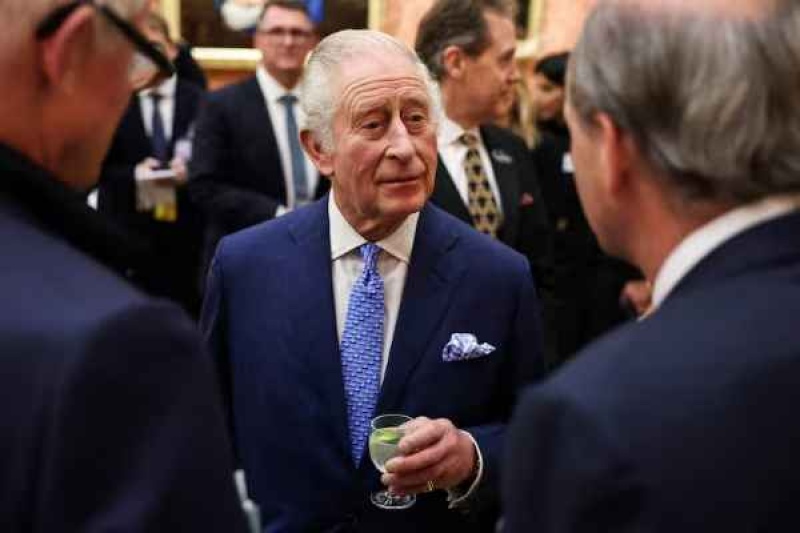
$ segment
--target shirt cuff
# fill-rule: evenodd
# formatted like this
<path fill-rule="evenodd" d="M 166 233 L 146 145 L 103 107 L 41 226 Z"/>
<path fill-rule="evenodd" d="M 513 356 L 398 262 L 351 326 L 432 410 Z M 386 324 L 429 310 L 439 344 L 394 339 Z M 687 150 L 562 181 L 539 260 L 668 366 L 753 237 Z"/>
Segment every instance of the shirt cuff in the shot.
<path fill-rule="evenodd" d="M 473 481 L 465 492 L 459 486 L 447 489 L 449 508 L 452 509 L 460 507 L 462 503 L 469 499 L 478 487 L 483 477 L 484 463 L 481 452 L 476 440 L 470 433 L 465 431 L 464 433 L 469 437 L 473 444 L 476 452 L 477 468 L 477 472 Z"/>
<path fill-rule="evenodd" d="M 279 205 L 276 209 L 274 217 L 275 218 L 279 217 L 291 211 L 291 209 L 283 205 Z"/>

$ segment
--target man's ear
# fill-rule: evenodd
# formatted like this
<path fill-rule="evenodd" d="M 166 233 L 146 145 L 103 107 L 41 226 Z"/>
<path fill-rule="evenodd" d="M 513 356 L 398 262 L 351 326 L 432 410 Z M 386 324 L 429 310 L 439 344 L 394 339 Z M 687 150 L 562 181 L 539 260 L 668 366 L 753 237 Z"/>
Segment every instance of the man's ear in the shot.
<path fill-rule="evenodd" d="M 82 66 L 85 62 L 87 54 L 90 50 L 94 37 L 92 29 L 93 21 L 93 11 L 91 7 L 85 6 L 79 8 L 64 21 L 55 33 L 40 42 L 42 72 L 47 85 L 51 88 L 57 88 L 62 91 L 71 92 L 79 80 L 82 73 Z"/>
<path fill-rule="evenodd" d="M 442 65 L 447 77 L 457 80 L 462 78 L 465 68 L 466 55 L 462 49 L 457 46 L 451 45 L 446 47 L 442 53 Z"/>
<path fill-rule="evenodd" d="M 331 176 L 333 173 L 333 160 L 330 154 L 324 150 L 321 143 L 313 132 L 309 130 L 302 130 L 300 133 L 300 138 L 304 148 L 309 157 L 312 161 L 322 176 Z"/>
<path fill-rule="evenodd" d="M 596 135 L 600 148 L 599 164 L 603 166 L 603 172 L 599 173 L 603 178 L 603 186 L 611 197 L 617 198 L 630 192 L 631 180 L 635 178 L 632 171 L 638 153 L 635 144 L 629 135 L 618 127 L 606 113 L 598 113 L 595 117 L 595 123 L 593 135 Z"/>

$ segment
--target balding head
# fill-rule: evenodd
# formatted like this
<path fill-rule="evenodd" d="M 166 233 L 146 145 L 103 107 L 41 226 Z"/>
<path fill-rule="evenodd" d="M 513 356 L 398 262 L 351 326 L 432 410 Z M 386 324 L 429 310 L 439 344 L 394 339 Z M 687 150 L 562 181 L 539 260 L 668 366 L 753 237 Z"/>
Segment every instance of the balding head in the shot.
<path fill-rule="evenodd" d="M 671 191 L 686 201 L 699 200 L 741 203 L 778 193 L 800 191 L 800 110 L 795 95 L 800 94 L 800 5 L 796 0 L 602 0 L 590 16 L 571 63 L 568 87 L 570 103 L 583 124 L 591 127 L 598 113 L 606 114 L 622 130 L 628 133 Z"/>

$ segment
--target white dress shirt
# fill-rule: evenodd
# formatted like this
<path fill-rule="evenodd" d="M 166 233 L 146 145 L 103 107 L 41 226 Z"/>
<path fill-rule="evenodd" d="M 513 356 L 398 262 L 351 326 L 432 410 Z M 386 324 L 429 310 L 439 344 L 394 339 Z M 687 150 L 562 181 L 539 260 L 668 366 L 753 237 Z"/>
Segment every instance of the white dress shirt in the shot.
<path fill-rule="evenodd" d="M 377 264 L 384 286 L 384 302 L 385 306 L 384 327 L 384 338 L 382 356 L 381 383 L 385 374 L 405 283 L 419 215 L 415 213 L 408 217 L 396 231 L 386 238 L 375 243 L 381 250 Z M 330 225 L 330 235 L 333 285 L 338 337 L 340 342 L 343 334 L 346 321 L 350 293 L 355 282 L 362 272 L 364 263 L 358 248 L 368 241 L 354 230 L 339 211 L 332 192 L 329 196 L 328 208 Z"/>
<path fill-rule="evenodd" d="M 484 171 L 486 175 L 500 214 L 503 214 L 502 201 L 490 158 L 478 127 L 466 130 L 442 114 L 437 137 L 438 150 L 444 164 L 464 204 L 468 206 L 468 183 L 466 173 L 464 169 L 464 161 L 468 148 L 460 139 L 464 133 L 472 133 L 478 140 L 478 150 Z"/>
<path fill-rule="evenodd" d="M 654 282 L 651 309 L 656 310 L 685 276 L 706 257 L 726 242 L 743 232 L 758 225 L 774 219 L 800 208 L 800 195 L 783 195 L 768 198 L 731 210 L 705 224 L 687 236 L 669 255 L 660 268 Z"/>
<path fill-rule="evenodd" d="M 280 102 L 280 98 L 287 94 L 291 94 L 299 99 L 299 94 L 296 90 L 288 90 L 281 85 L 267 72 L 263 66 L 259 66 L 256 72 L 257 80 L 266 104 L 279 151 L 284 174 L 287 202 L 287 208 L 292 209 L 296 206 L 291 155 L 287 131 L 286 112 L 285 106 Z M 308 191 L 312 196 L 316 189 L 319 177 L 315 167 L 304 152 L 304 158 L 308 183 Z M 295 118 L 297 122 L 298 132 L 303 129 L 306 118 L 298 102 L 294 107 Z"/>
<path fill-rule="evenodd" d="M 375 243 L 381 250 L 378 260 L 377 267 L 384 284 L 384 338 L 382 354 L 381 379 L 382 384 L 385 375 L 405 284 L 418 221 L 419 213 L 413 213 L 389 236 Z M 346 220 L 335 203 L 334 192 L 331 191 L 328 202 L 333 288 L 338 337 L 340 344 L 345 327 L 350 293 L 355 282 L 363 271 L 364 263 L 359 250 L 360 246 L 368 242 Z M 479 447 L 473 437 L 467 433 L 472 441 L 476 451 L 478 465 L 476 478 L 465 492 L 455 491 L 448 491 L 448 499 L 451 507 L 456 506 L 470 497 L 479 484 L 483 474 L 483 458 Z"/>
<path fill-rule="evenodd" d="M 168 142 L 172 138 L 175 107 L 177 76 L 174 75 L 154 88 L 141 91 L 138 95 L 145 131 L 148 137 L 152 137 L 153 119 L 153 101 L 151 96 L 154 91 L 160 94 L 159 109 L 163 124 L 165 137 Z"/>

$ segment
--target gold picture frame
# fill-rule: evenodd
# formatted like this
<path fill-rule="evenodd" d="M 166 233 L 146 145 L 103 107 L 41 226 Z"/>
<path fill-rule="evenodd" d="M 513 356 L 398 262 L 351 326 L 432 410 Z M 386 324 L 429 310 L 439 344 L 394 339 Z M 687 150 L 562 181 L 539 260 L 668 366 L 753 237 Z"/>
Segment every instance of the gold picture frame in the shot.
<path fill-rule="evenodd" d="M 214 71 L 231 71 L 254 70 L 260 60 L 260 55 L 257 50 L 250 48 L 232 48 L 194 47 L 192 51 L 193 56 L 204 69 Z M 171 31 L 174 36 L 181 36 L 181 0 L 159 0 L 161 11 L 168 22 Z M 535 40 L 537 34 L 541 24 L 544 4 L 546 0 L 529 0 L 528 17 L 527 40 Z M 382 29 L 384 20 L 384 11 L 389 0 L 367 0 L 367 24 L 370 29 Z"/>

